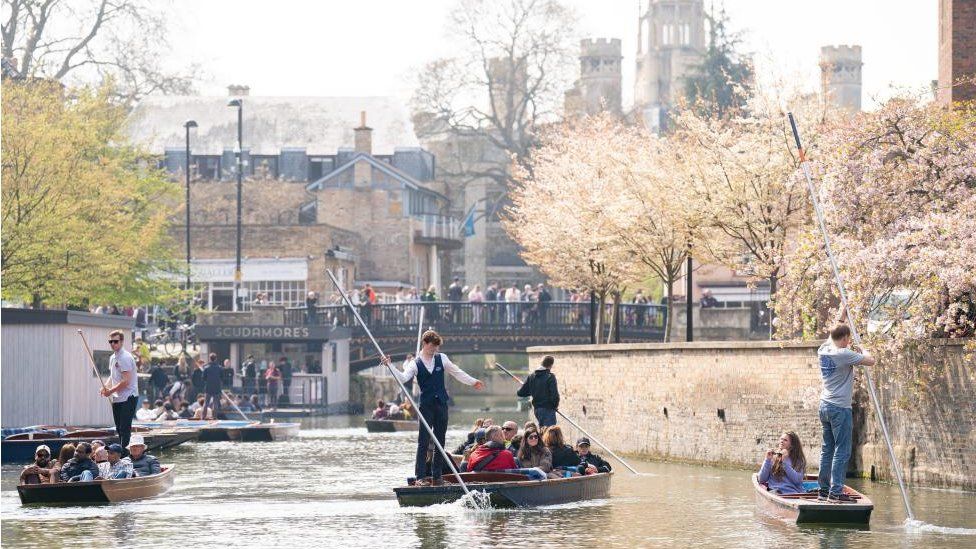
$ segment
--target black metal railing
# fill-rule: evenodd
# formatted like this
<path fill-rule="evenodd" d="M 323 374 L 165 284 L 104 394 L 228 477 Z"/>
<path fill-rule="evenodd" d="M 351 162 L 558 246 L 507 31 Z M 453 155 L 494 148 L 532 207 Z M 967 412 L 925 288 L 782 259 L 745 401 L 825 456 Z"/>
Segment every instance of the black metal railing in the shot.
<path fill-rule="evenodd" d="M 376 336 L 416 332 L 422 309 L 425 327 L 435 327 L 439 331 L 448 333 L 469 332 L 474 335 L 478 332 L 490 333 L 511 330 L 529 330 L 539 333 L 588 336 L 591 329 L 591 303 L 551 302 L 545 304 L 530 302 L 412 302 L 414 303 L 359 305 L 359 313 Z M 620 304 L 620 332 L 623 337 L 651 340 L 659 340 L 664 328 L 667 312 L 666 305 L 646 304 Z M 343 326 L 353 327 L 353 335 L 361 335 L 361 330 L 348 308 L 337 305 L 289 308 L 285 312 L 285 323 L 295 325 L 305 324 Z M 605 325 L 609 327 L 613 308 L 608 304 L 603 311 Z"/>

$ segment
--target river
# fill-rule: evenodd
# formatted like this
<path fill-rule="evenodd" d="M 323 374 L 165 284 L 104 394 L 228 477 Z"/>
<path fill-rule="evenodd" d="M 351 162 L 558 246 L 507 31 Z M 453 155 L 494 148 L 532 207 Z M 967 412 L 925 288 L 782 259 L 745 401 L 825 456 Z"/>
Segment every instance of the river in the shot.
<path fill-rule="evenodd" d="M 175 464 L 177 477 L 174 489 L 159 499 L 115 505 L 80 507 L 21 507 L 15 490 L 19 466 L 2 466 L 2 546 L 7 547 L 164 547 L 187 546 L 228 547 L 301 547 L 450 548 L 583 546 L 588 547 L 833 547 L 888 548 L 893 547 L 970 548 L 976 546 L 976 493 L 917 488 L 910 493 L 918 519 L 966 531 L 953 531 L 929 527 L 908 531 L 903 525 L 905 515 L 897 486 L 852 480 L 852 484 L 871 496 L 876 506 L 869 530 L 835 527 L 797 527 L 757 513 L 748 471 L 632 460 L 632 465 L 645 474 L 634 476 L 622 466 L 616 467 L 610 499 L 536 509 L 473 511 L 454 504 L 423 508 L 399 508 L 391 490 L 411 474 L 416 433 L 367 434 L 359 417 L 305 418 L 299 439 L 277 443 L 189 443 L 161 454 L 162 462 Z M 490 415 L 496 420 L 525 418 L 513 409 L 480 413 L 483 402 L 465 398 L 453 415 L 447 446 L 455 447 L 476 415 Z"/>

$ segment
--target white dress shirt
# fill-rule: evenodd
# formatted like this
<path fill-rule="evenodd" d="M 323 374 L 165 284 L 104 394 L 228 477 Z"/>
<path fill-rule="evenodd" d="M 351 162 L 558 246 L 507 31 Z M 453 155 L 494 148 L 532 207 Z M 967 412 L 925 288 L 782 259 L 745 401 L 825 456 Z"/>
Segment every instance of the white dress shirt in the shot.
<path fill-rule="evenodd" d="M 435 361 L 432 357 L 430 361 L 424 361 L 422 357 L 418 357 L 414 360 L 409 361 L 404 364 L 404 371 L 400 372 L 396 368 L 392 368 L 395 376 L 404 384 L 408 382 L 416 376 L 418 372 L 417 367 L 417 362 L 420 361 L 429 373 L 433 373 L 435 365 Z M 450 361 L 446 354 L 439 353 L 445 372 L 451 375 L 460 382 L 470 386 L 475 384 L 478 380 L 462 370 L 456 365 Z"/>

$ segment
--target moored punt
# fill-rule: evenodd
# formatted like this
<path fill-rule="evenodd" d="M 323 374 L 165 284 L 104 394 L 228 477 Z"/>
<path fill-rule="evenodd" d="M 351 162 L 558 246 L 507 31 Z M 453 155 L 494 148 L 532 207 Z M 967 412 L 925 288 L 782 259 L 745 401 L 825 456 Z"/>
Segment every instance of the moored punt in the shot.
<path fill-rule="evenodd" d="M 153 497 L 164 493 L 172 487 L 174 480 L 174 466 L 166 465 L 159 474 L 125 479 L 98 480 L 87 482 L 81 482 L 46 484 L 23 484 L 18 486 L 18 493 L 23 504 L 89 504 L 122 502 Z"/>
<path fill-rule="evenodd" d="M 108 445 L 119 441 L 114 428 L 99 429 L 67 427 L 37 426 L 33 431 L 23 432 L 5 437 L 0 445 L 3 463 L 26 463 L 32 461 L 37 444 L 47 444 L 55 457 L 65 444 L 101 440 Z M 142 433 L 147 446 L 147 451 L 151 452 L 172 447 L 195 438 L 197 433 L 158 431 L 154 429 Z"/>
<path fill-rule="evenodd" d="M 407 431 L 417 431 L 419 428 L 419 421 L 415 420 L 410 420 L 366 419 L 365 424 L 368 432 L 384 432 Z"/>
<path fill-rule="evenodd" d="M 758 474 L 752 474 L 752 481 L 756 494 L 757 507 L 767 514 L 799 524 L 808 523 L 827 523 L 868 525 L 873 507 L 871 500 L 856 490 L 848 486 L 844 486 L 844 493 L 853 498 L 854 502 L 836 502 L 818 501 L 816 492 L 799 494 L 782 495 L 768 491 L 766 487 L 758 482 Z M 816 489 L 816 476 L 806 475 L 804 484 L 805 488 Z"/>
<path fill-rule="evenodd" d="M 193 428 L 198 430 L 197 441 L 204 442 L 235 441 L 241 439 L 241 428 L 257 423 L 250 421 L 238 421 L 216 420 L 212 421 L 196 420 L 178 420 L 162 422 L 141 422 L 134 424 L 142 427 L 163 428 Z"/>
<path fill-rule="evenodd" d="M 240 440 L 246 442 L 261 442 L 282 441 L 297 437 L 300 427 L 300 423 L 261 423 L 246 426 L 240 429 Z"/>
<path fill-rule="evenodd" d="M 470 491 L 480 491 L 488 494 L 492 506 L 497 508 L 512 507 L 528 507 L 560 504 L 609 497 L 612 473 L 600 473 L 592 475 L 542 480 L 530 480 L 525 475 L 499 472 L 481 472 L 479 473 L 462 473 L 461 476 Z M 451 502 L 460 499 L 465 493 L 452 474 L 444 474 L 444 484 L 437 486 L 409 486 L 393 488 L 400 506 L 425 506 Z"/>

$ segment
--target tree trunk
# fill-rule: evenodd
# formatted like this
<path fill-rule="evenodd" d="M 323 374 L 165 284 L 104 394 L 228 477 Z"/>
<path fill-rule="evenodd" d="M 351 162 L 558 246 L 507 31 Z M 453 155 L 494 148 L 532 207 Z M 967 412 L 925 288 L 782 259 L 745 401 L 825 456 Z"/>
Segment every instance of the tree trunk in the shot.
<path fill-rule="evenodd" d="M 769 338 L 771 341 L 774 337 L 775 329 L 773 320 L 775 319 L 775 312 L 771 304 L 771 303 L 774 298 L 777 291 L 778 281 L 778 275 L 775 271 L 769 278 L 770 286 L 770 297 L 767 303 L 767 309 L 769 317 Z"/>
<path fill-rule="evenodd" d="M 666 283 L 666 306 L 665 317 L 666 321 L 663 342 L 670 342 L 673 323 L 673 318 L 674 314 L 673 306 L 672 293 L 674 281 L 673 279 L 669 279 Z"/>
<path fill-rule="evenodd" d="M 615 341 L 615 337 L 619 334 L 619 321 L 618 316 L 619 312 L 620 294 L 619 292 L 613 292 L 613 301 L 611 310 L 610 325 L 610 329 L 607 336 L 607 343 L 609 344 Z"/>
<path fill-rule="evenodd" d="M 598 343 L 602 340 L 604 324 L 606 293 L 605 291 L 599 293 L 597 306 L 595 326 L 596 326 L 597 342 Z"/>

